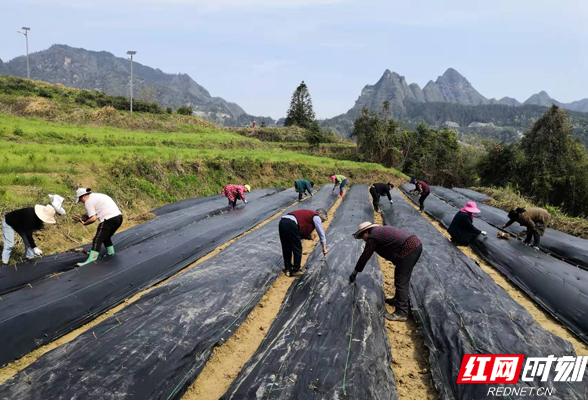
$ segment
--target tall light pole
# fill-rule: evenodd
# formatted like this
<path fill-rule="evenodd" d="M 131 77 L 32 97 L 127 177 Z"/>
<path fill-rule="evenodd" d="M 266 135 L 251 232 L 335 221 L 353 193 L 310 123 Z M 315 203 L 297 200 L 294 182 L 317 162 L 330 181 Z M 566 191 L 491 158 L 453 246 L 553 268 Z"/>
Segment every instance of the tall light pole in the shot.
<path fill-rule="evenodd" d="M 130 55 L 131 66 L 131 70 L 130 89 L 131 93 L 130 108 L 130 113 L 132 116 L 133 112 L 133 56 L 138 52 L 134 51 L 127 51 L 126 55 Z"/>
<path fill-rule="evenodd" d="M 21 29 L 25 32 L 16 31 L 19 33 L 24 35 L 26 39 L 26 52 L 27 70 L 27 78 L 30 79 L 29 59 L 28 54 L 28 31 L 31 29 L 28 27 L 22 27 Z"/>

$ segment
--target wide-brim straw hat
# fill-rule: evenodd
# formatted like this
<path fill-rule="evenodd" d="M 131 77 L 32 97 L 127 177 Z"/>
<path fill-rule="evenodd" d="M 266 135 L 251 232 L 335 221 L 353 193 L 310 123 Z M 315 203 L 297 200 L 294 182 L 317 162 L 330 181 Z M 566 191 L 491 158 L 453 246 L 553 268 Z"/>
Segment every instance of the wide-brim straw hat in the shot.
<path fill-rule="evenodd" d="M 56 224 L 55 215 L 55 208 L 51 205 L 41 206 L 43 205 L 35 205 L 34 209 L 35 211 L 36 216 L 42 221 L 46 223 L 52 224 Z"/>
<path fill-rule="evenodd" d="M 462 211 L 472 213 L 481 213 L 481 212 L 477 207 L 476 203 L 472 201 L 468 202 L 467 202 L 465 206 L 460 210 Z"/>
<path fill-rule="evenodd" d="M 367 230 L 374 227 L 378 227 L 379 225 L 368 221 L 360 224 L 359 223 L 358 229 L 353 235 L 355 239 L 359 239 L 362 234 Z"/>

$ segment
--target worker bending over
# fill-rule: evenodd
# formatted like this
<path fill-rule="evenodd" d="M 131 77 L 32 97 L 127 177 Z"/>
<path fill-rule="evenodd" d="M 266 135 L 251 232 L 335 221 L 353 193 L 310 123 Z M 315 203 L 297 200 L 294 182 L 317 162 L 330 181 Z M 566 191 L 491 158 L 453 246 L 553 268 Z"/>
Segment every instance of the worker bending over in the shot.
<path fill-rule="evenodd" d="M 323 209 L 317 209 L 316 211 L 304 209 L 293 211 L 282 217 L 279 223 L 279 234 L 282 247 L 284 262 L 284 271 L 287 276 L 293 276 L 301 270 L 302 246 L 301 239 L 312 240 L 313 236 L 312 234 L 315 229 L 318 233 L 325 257 L 327 256 L 326 239 L 325 232 L 322 225 L 328 218 L 327 212 Z"/>
<path fill-rule="evenodd" d="M 221 194 L 228 198 L 229 202 L 228 209 L 230 211 L 236 208 L 236 204 L 237 200 L 242 200 L 246 204 L 248 203 L 244 195 L 245 191 L 250 192 L 251 190 L 250 185 L 241 185 L 229 184 L 222 189 Z"/>
<path fill-rule="evenodd" d="M 350 283 L 354 283 L 358 273 L 362 272 L 367 262 L 375 252 L 380 256 L 391 262 L 395 265 L 394 277 L 395 289 L 395 296 L 390 299 L 386 299 L 386 303 L 396 308 L 393 314 L 385 313 L 386 320 L 395 321 L 406 321 L 408 316 L 409 298 L 409 286 L 412 272 L 422 253 L 422 244 L 418 237 L 406 231 L 390 226 L 381 226 L 368 222 L 362 222 L 354 235 L 355 239 L 363 239 L 366 243 L 364 250 L 356 264 L 355 268 L 349 278 Z"/>
<path fill-rule="evenodd" d="M 298 200 L 300 201 L 307 192 L 309 194 L 308 195 L 312 196 L 312 190 L 314 187 L 314 182 L 305 180 L 295 180 L 294 185 L 295 189 L 298 194 Z"/>
<path fill-rule="evenodd" d="M 422 212 L 424 209 L 424 203 L 426 199 L 429 195 L 430 193 L 430 189 L 428 185 L 428 184 L 423 181 L 417 180 L 416 178 L 412 178 L 408 183 L 415 184 L 415 192 L 420 195 L 419 202 L 419 210 Z"/>
<path fill-rule="evenodd" d="M 481 234 L 486 237 L 487 233 L 476 228 L 473 223 L 475 214 L 481 213 L 475 202 L 470 201 L 459 211 L 455 215 L 448 229 L 448 233 L 450 234 L 452 242 L 458 246 L 468 246 Z"/>
<path fill-rule="evenodd" d="M 388 199 L 391 205 L 393 202 L 390 191 L 395 187 L 392 183 L 388 182 L 387 184 L 381 183 L 375 183 L 371 186 L 369 190 L 373 201 L 373 207 L 376 212 L 381 212 L 380 199 L 381 196 L 387 196 Z"/>
<path fill-rule="evenodd" d="M 540 241 L 540 237 L 544 235 L 551 216 L 547 210 L 540 208 L 518 208 L 510 211 L 508 214 L 509 221 L 502 227 L 504 229 L 517 221 L 521 226 L 525 226 L 527 229 L 526 234 L 525 245 L 532 246 L 537 250 L 539 250 Z M 533 238 L 533 243 L 530 242 Z"/>
<path fill-rule="evenodd" d="M 35 205 L 34 207 L 30 207 L 17 210 L 5 214 L 2 220 L 3 247 L 2 256 L 2 265 L 5 266 L 9 263 L 10 256 L 14 248 L 14 232 L 18 233 L 21 237 L 24 243 L 26 259 L 32 259 L 36 256 L 40 256 L 44 253 L 37 247 L 33 235 L 33 233 L 44 228 L 44 223 L 55 224 L 55 208 L 51 205 L 41 206 L 43 205 Z"/>
<path fill-rule="evenodd" d="M 98 193 L 94 193 L 88 188 L 79 188 L 76 192 L 76 203 L 80 202 L 84 204 L 88 218 L 79 221 L 82 225 L 87 226 L 94 223 L 97 219 L 100 222 L 97 231 L 93 240 L 91 250 L 87 260 L 76 265 L 83 266 L 97 260 L 103 243 L 104 244 L 108 255 L 113 256 L 115 252 L 111 238 L 120 227 L 123 221 L 122 213 L 112 198 L 105 194 Z"/>
<path fill-rule="evenodd" d="M 339 197 L 343 197 L 343 192 L 344 188 L 347 183 L 348 182 L 346 177 L 342 175 L 332 175 L 330 179 L 334 182 L 334 186 L 333 191 L 339 186 L 340 188 L 340 192 Z"/>

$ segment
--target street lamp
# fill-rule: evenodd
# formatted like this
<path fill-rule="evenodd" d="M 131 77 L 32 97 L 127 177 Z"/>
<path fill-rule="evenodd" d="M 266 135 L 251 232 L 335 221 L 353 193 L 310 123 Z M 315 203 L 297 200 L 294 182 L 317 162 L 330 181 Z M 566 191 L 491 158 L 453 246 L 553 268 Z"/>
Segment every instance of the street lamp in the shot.
<path fill-rule="evenodd" d="M 17 32 L 24 35 L 26 39 L 26 52 L 27 70 L 27 78 L 30 79 L 29 59 L 28 56 L 28 31 L 31 29 L 28 27 L 24 27 L 20 28 L 25 31 L 24 32 L 18 31 Z"/>
<path fill-rule="evenodd" d="M 126 55 L 130 55 L 131 67 L 131 74 L 130 85 L 131 93 L 130 110 L 131 116 L 133 112 L 133 55 L 134 55 L 138 52 L 134 51 L 127 51 Z"/>

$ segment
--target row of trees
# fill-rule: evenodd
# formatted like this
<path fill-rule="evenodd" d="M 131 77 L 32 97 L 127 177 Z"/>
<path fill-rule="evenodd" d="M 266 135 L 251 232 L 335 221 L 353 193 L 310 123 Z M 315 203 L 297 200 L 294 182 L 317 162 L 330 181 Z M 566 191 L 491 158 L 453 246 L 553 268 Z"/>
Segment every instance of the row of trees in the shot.
<path fill-rule="evenodd" d="M 487 186 L 510 186 L 542 205 L 548 204 L 558 207 L 574 216 L 584 216 L 588 214 L 588 156 L 584 146 L 571 137 L 572 130 L 567 113 L 562 109 L 554 105 L 543 114 L 531 127 L 521 141 L 508 145 L 501 143 L 486 143 L 486 153 L 481 157 L 478 167 L 481 184 Z"/>
<path fill-rule="evenodd" d="M 385 101 L 381 115 L 363 108 L 362 115 L 355 120 L 352 135 L 358 145 L 358 151 L 363 160 L 377 163 L 398 169 L 410 176 L 415 176 L 432 183 L 445 186 L 467 186 L 475 183 L 475 160 L 471 153 L 462 149 L 457 140 L 457 134 L 449 130 L 434 130 L 423 124 L 419 124 L 415 130 L 410 130 L 400 127 L 397 121 L 389 118 L 389 103 Z"/>

